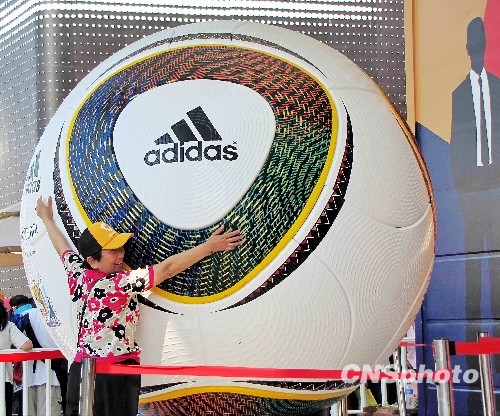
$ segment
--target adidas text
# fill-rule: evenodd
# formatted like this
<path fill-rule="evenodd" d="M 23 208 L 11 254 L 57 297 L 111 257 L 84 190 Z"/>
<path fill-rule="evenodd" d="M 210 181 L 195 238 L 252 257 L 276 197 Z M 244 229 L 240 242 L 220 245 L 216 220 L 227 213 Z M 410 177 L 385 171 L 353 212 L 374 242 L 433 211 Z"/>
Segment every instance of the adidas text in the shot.
<path fill-rule="evenodd" d="M 172 163 L 188 161 L 196 162 L 205 159 L 210 161 L 223 160 L 232 161 L 238 159 L 237 148 L 232 145 L 227 145 L 225 146 L 212 144 L 204 147 L 201 141 L 196 144 L 188 147 L 180 146 L 176 143 L 172 143 L 172 147 L 163 150 L 159 149 L 150 150 L 144 157 L 144 161 L 147 165 L 151 166 L 159 164 L 162 162 L 167 163 Z"/>

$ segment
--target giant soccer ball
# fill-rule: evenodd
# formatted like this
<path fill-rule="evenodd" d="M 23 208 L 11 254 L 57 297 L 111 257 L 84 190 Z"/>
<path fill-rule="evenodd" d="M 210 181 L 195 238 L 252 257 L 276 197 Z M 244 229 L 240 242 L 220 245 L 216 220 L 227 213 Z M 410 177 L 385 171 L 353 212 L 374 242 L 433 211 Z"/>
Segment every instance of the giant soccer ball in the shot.
<path fill-rule="evenodd" d="M 36 148 L 25 184 L 21 215 L 24 262 L 31 289 L 60 347 L 70 359 L 74 352 L 78 325 L 66 283 L 65 272 L 34 209 L 38 195 L 53 195 L 56 223 L 75 246 L 81 232 L 90 222 L 105 221 L 121 232 L 132 231 L 136 236 L 128 243 L 126 263 L 133 268 L 151 264 L 202 242 L 219 225 L 241 230 L 247 242 L 233 252 L 217 253 L 141 297 L 141 324 L 138 335 L 144 365 L 229 366 L 287 369 L 341 369 L 350 364 L 373 365 L 386 361 L 408 329 L 423 299 L 433 262 L 435 229 L 432 194 L 424 163 L 407 128 L 376 85 L 350 59 L 321 43 L 296 32 L 260 24 L 233 21 L 204 23 L 177 27 L 146 37 L 110 57 L 84 78 L 62 103 Z M 270 377 L 197 377 L 179 376 L 143 376 L 142 414 L 197 414 L 298 415 L 325 408 L 356 387 L 340 380 Z"/>

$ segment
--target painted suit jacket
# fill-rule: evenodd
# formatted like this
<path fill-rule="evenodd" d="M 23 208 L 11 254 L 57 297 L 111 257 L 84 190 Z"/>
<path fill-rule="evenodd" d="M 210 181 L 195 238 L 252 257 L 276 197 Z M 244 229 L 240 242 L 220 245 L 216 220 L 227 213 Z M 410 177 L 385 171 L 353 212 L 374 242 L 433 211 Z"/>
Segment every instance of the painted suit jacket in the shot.
<path fill-rule="evenodd" d="M 476 160 L 477 155 L 476 140 L 476 124 L 471 84 L 469 75 L 453 92 L 452 103 L 451 158 L 451 164 L 457 190 L 461 193 L 481 191 L 500 188 L 500 79 L 492 74 L 487 73 L 490 95 L 492 130 L 491 141 L 492 165 L 478 167 Z"/>

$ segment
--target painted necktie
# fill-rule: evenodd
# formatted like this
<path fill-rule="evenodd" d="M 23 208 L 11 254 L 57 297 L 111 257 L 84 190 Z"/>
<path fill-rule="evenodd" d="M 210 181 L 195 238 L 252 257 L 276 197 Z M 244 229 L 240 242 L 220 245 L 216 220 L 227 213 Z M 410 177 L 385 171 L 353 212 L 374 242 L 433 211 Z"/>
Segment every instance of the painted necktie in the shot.
<path fill-rule="evenodd" d="M 479 98 L 480 112 L 479 110 L 480 124 L 480 130 L 481 152 L 481 161 L 483 166 L 487 166 L 490 162 L 489 161 L 489 149 L 487 136 L 486 125 L 483 88 L 482 79 L 480 75 L 479 80 L 479 87 L 480 93 Z"/>

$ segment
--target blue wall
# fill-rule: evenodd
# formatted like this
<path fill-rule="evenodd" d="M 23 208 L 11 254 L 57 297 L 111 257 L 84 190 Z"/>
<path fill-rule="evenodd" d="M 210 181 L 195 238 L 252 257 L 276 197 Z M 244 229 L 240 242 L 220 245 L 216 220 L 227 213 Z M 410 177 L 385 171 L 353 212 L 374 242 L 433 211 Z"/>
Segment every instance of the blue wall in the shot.
<path fill-rule="evenodd" d="M 465 226 L 459 195 L 455 187 L 450 160 L 450 145 L 422 125 L 417 125 L 416 135 L 429 171 L 433 185 L 436 207 L 437 225 L 436 258 L 429 288 L 420 314 L 416 323 L 417 342 L 429 345 L 418 350 L 418 361 L 425 364 L 425 368 L 434 369 L 434 363 L 431 345 L 433 339 L 444 338 L 457 341 L 474 341 L 476 331 L 487 331 L 496 336 L 500 333 L 500 327 L 492 311 L 490 297 L 490 283 L 500 285 L 500 276 L 491 266 L 491 260 L 499 256 L 494 247 L 490 247 L 486 240 L 482 249 L 466 249 L 464 241 Z M 481 398 L 478 384 L 472 385 L 462 382 L 454 385 L 455 411 L 457 416 L 482 415 Z M 425 383 L 419 386 L 419 415 L 437 416 L 437 403 L 435 385 Z M 475 275 L 476 283 L 482 290 L 470 294 L 467 299 L 469 303 L 469 317 L 466 316 L 466 265 L 472 262 L 481 270 Z M 477 368 L 477 357 L 453 356 L 452 367 L 459 365 L 462 371 L 472 368 Z M 497 371 L 494 380 L 496 389 L 500 388 L 500 375 Z M 496 397 L 498 415 L 500 413 L 500 397 Z M 498 215 L 500 215 L 500 205 L 498 205 Z M 481 192 L 476 196 L 481 199 Z"/>

